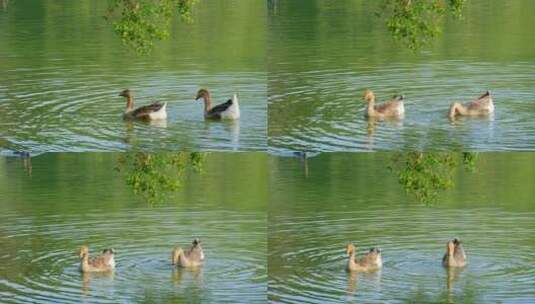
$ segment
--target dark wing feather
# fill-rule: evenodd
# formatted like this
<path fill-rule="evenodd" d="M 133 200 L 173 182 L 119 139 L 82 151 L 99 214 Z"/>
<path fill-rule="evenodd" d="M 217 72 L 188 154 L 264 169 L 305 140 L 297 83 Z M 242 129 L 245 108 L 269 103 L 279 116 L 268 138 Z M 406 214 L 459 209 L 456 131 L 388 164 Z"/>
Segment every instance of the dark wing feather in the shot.
<path fill-rule="evenodd" d="M 381 104 L 376 105 L 375 108 L 376 111 L 382 113 L 388 110 L 388 108 L 392 107 L 397 106 L 400 100 L 390 100 L 392 101 L 388 101 Z"/>
<path fill-rule="evenodd" d="M 449 257 L 449 254 L 447 253 L 443 256 L 442 263 L 445 265 L 446 264 Z"/>
<path fill-rule="evenodd" d="M 207 116 L 217 118 L 215 117 L 220 117 L 221 113 L 227 110 L 232 104 L 232 100 L 230 98 L 227 102 L 217 105 L 207 112 Z"/>
<path fill-rule="evenodd" d="M 155 103 L 145 106 L 140 107 L 135 110 L 131 113 L 132 116 L 136 118 L 143 118 L 143 117 L 148 115 L 151 113 L 156 112 L 161 109 L 164 105 L 164 104 L 156 102 Z"/>
<path fill-rule="evenodd" d="M 95 257 L 91 259 L 89 263 L 93 266 L 96 267 L 108 267 L 110 262 L 111 256 L 111 255 L 104 254 Z"/>
<path fill-rule="evenodd" d="M 486 93 L 485 93 L 478 98 L 478 100 L 483 99 L 489 96 L 490 96 L 490 91 L 486 91 Z"/>

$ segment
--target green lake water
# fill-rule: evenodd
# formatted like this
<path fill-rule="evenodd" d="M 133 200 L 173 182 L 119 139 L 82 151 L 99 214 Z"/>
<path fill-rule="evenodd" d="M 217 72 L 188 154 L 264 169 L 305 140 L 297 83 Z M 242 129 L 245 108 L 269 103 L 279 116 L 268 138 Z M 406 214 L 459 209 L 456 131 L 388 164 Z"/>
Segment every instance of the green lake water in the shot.
<path fill-rule="evenodd" d="M 462 20 L 448 18 L 441 22 L 442 33 L 431 46 L 414 53 L 395 41 L 387 30 L 383 20 L 374 15 L 379 11 L 379 1 L 351 0 L 305 0 L 283 1 L 272 0 L 268 13 L 268 66 L 269 124 L 268 131 L 270 150 L 277 152 L 301 150 L 315 151 L 391 151 L 422 149 L 448 150 L 461 149 L 486 151 L 511 150 L 533 150 L 535 146 L 535 124 L 532 118 L 535 113 L 535 38 L 533 34 L 535 3 L 529 0 L 507 1 L 467 0 Z M 403 121 L 368 122 L 364 117 L 365 104 L 362 98 L 363 91 L 368 88 L 374 90 L 379 101 L 387 100 L 395 94 L 404 94 L 406 115 Z M 471 101 L 487 90 L 491 90 L 497 111 L 493 117 L 482 119 L 462 119 L 451 124 L 447 118 L 448 105 L 454 101 Z"/>
<path fill-rule="evenodd" d="M 18 0 L 1 2 L 0 12 L 0 147 L 13 150 L 20 149 L 35 151 L 123 151 L 134 147 L 149 150 L 266 150 L 267 92 L 265 59 L 266 5 L 262 0 L 243 1 L 227 0 L 199 1 L 193 12 L 193 22 L 187 24 L 178 20 L 172 23 L 170 39 L 157 44 L 151 56 L 140 57 L 122 45 L 112 28 L 103 18 L 107 8 L 107 1 L 76 1 Z M 194 102 L 194 96 L 201 87 L 209 88 L 216 103 L 227 101 L 235 91 L 240 96 L 241 119 L 236 123 L 204 122 L 201 102 Z M 167 102 L 168 122 L 150 125 L 124 122 L 121 117 L 126 102 L 118 94 L 125 88 L 131 88 L 137 106 L 156 101 Z"/>
<path fill-rule="evenodd" d="M 186 170 L 183 181 L 184 190 L 155 206 L 150 206 L 133 193 L 114 169 L 117 165 L 117 154 L 105 153 L 63 154 L 65 153 L 39 155 L 31 160 L 31 176 L 26 169 L 29 165 L 16 158 L 0 158 L 0 299 L 2 303 L 38 302 L 43 303 L 77 303 L 188 302 L 265 303 L 267 286 L 266 250 L 267 204 L 267 156 L 263 154 L 210 154 L 204 162 L 202 174 Z M 83 275 L 78 272 L 79 259 L 77 251 L 82 244 L 89 244 L 90 254 L 112 246 L 116 251 L 116 269 L 112 275 Z M 206 261 L 200 271 L 176 270 L 170 264 L 170 252 L 176 244 L 187 248 L 195 236 L 202 240 Z M 239 171 L 232 170 L 237 164 L 243 168 Z"/>
<path fill-rule="evenodd" d="M 535 207 L 533 203 L 535 175 L 535 154 L 480 154 L 474 173 L 458 170 L 454 172 L 454 187 L 440 195 L 436 203 L 428 206 L 417 202 L 400 187 L 396 177 L 386 168 L 393 154 L 348 154 L 338 153 L 321 155 L 307 160 L 306 172 L 304 162 L 291 158 L 276 158 L 271 160 L 272 173 L 271 194 L 269 207 L 268 250 L 269 279 L 268 296 L 272 303 L 528 303 L 535 301 L 535 271 L 533 267 L 535 260 Z M 345 271 L 346 262 L 345 247 L 348 242 L 354 242 L 361 254 L 371 247 L 381 247 L 384 266 L 380 272 L 349 274 Z M 441 260 L 446 248 L 446 242 L 455 237 L 462 239 L 469 263 L 462 270 L 449 272 L 441 266 Z"/>

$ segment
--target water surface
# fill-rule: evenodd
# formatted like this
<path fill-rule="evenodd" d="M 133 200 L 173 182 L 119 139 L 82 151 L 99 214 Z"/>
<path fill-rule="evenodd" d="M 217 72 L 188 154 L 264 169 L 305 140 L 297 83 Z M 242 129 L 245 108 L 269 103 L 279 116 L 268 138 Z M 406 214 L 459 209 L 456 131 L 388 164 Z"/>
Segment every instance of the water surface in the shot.
<path fill-rule="evenodd" d="M 268 245 L 269 284 L 268 297 L 274 303 L 408 303 L 526 303 L 535 301 L 535 272 L 532 266 L 535 261 L 533 250 L 535 243 L 535 207 L 532 203 L 535 154 L 480 154 L 476 172 L 455 171 L 455 187 L 443 194 L 435 205 L 425 206 L 416 202 L 401 189 L 395 178 L 386 167 L 392 154 L 336 154 L 321 155 L 307 160 L 308 170 L 303 170 L 303 164 L 294 159 L 280 158 L 273 160 L 273 174 L 269 212 Z M 357 256 L 372 247 L 380 247 L 383 251 L 383 270 L 371 273 L 349 274 L 345 271 L 346 262 L 345 245 L 351 241 L 358 247 Z M 449 272 L 441 266 L 441 260 L 446 248 L 446 242 L 454 236 L 462 239 L 468 258 L 468 264 L 463 270 Z"/>
<path fill-rule="evenodd" d="M 266 251 L 266 187 L 260 182 L 265 176 L 254 172 L 265 172 L 267 156 L 259 154 L 228 154 L 210 155 L 206 160 L 203 174 L 186 172 L 183 191 L 157 206 L 150 207 L 126 187 L 122 178 L 114 173 L 117 154 L 59 154 L 43 154 L 32 159 L 31 177 L 19 159 L 0 157 L 0 297 L 3 303 L 21 303 L 32 302 L 49 303 L 188 302 L 265 303 L 267 286 Z M 116 271 L 112 274 L 97 274 L 83 275 L 78 272 L 79 259 L 76 251 L 82 244 L 88 244 L 93 253 L 109 247 L 116 249 Z M 187 248 L 195 236 L 201 239 L 207 261 L 199 271 L 175 269 L 170 265 L 170 252 L 176 244 Z M 239 175 L 227 169 L 227 161 L 244 166 Z M 240 174 L 250 174 L 251 178 L 244 182 Z M 243 188 L 232 187 L 239 182 Z M 254 166 L 255 170 L 245 169 Z"/>
<path fill-rule="evenodd" d="M 269 141 L 270 149 L 277 152 L 288 150 L 333 151 L 392 151 L 422 149 L 448 150 L 457 149 L 491 151 L 506 150 L 533 150 L 535 146 L 535 124 L 531 118 L 535 113 L 535 47 L 535 41 L 530 29 L 535 28 L 535 22 L 532 16 L 535 6 L 532 1 L 467 1 L 463 20 L 446 19 L 443 24 L 443 32 L 430 47 L 414 54 L 395 41 L 385 27 L 383 21 L 373 14 L 379 10 L 378 1 L 347 0 L 335 1 L 298 0 L 294 1 L 274 1 L 268 15 L 268 49 Z M 407 115 L 403 121 L 368 122 L 364 117 L 365 104 L 361 96 L 366 88 L 374 90 L 379 101 L 387 100 L 395 94 L 405 94 Z M 461 119 L 452 123 L 447 118 L 449 104 L 455 101 L 471 101 L 486 91 L 490 90 L 495 98 L 496 112 L 493 117 L 482 119 Z"/>
<path fill-rule="evenodd" d="M 192 23 L 173 22 L 169 40 L 157 44 L 153 53 L 146 57 L 139 57 L 122 45 L 109 24 L 102 18 L 107 8 L 106 1 L 21 1 L 8 1 L 5 8 L 0 7 L 0 104 L 0 147 L 38 151 L 122 151 L 135 147 L 150 150 L 266 150 L 266 108 L 265 31 L 266 9 L 263 1 L 200 1 L 194 10 Z M 202 104 L 193 100 L 197 90 L 202 87 L 209 88 L 216 103 L 227 101 L 235 91 L 239 94 L 242 118 L 236 123 L 205 122 L 202 113 Z M 134 92 L 136 107 L 155 101 L 167 102 L 168 118 L 166 123 L 147 125 L 143 123 L 126 123 L 120 118 L 126 106 L 123 98 L 116 96 L 126 87 Z"/>

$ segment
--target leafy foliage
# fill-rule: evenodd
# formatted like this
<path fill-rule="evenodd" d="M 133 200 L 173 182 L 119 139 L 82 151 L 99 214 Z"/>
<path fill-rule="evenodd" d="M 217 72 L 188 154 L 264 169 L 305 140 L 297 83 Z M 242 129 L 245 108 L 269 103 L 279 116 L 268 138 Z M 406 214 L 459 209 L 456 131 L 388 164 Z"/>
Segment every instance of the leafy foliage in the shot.
<path fill-rule="evenodd" d="M 169 25 L 174 15 L 177 14 L 184 20 L 191 21 L 191 9 L 197 0 L 111 0 L 105 19 L 112 23 L 114 30 L 120 37 L 125 45 L 132 47 L 137 53 L 142 55 L 150 53 L 154 45 L 154 41 L 167 39 L 169 35 Z"/>
<path fill-rule="evenodd" d="M 119 155 L 117 170 L 124 174 L 125 181 L 133 190 L 136 195 L 140 195 L 146 201 L 152 205 L 165 201 L 171 193 L 179 191 L 182 187 L 185 170 L 190 167 L 197 172 L 202 172 L 202 167 L 207 153 L 194 152 L 190 153 L 184 152 L 151 154 L 143 152 L 130 152 Z"/>
<path fill-rule="evenodd" d="M 406 192 L 414 195 L 419 202 L 427 204 L 435 202 L 440 192 L 448 189 L 454 186 L 453 177 L 453 173 L 459 164 L 459 158 L 457 154 L 453 153 L 439 153 L 409 152 L 407 153 L 396 153 L 392 158 L 392 165 L 388 168 L 397 173 L 399 183 L 403 186 Z M 467 152 L 462 154 L 462 164 L 467 171 L 474 172 L 478 154 Z"/>
<path fill-rule="evenodd" d="M 463 155 L 463 163 L 465 170 L 466 170 L 470 172 L 474 172 L 476 168 L 476 164 L 479 156 L 477 153 L 469 152 L 464 152 Z"/>
<path fill-rule="evenodd" d="M 395 38 L 405 44 L 409 49 L 416 50 L 430 43 L 431 39 L 435 38 L 440 33 L 440 29 L 439 25 L 445 16 L 450 15 L 458 18 L 462 18 L 462 10 L 466 0 L 384 0 L 381 6 L 382 12 L 378 14 L 386 18 L 386 26 Z"/>

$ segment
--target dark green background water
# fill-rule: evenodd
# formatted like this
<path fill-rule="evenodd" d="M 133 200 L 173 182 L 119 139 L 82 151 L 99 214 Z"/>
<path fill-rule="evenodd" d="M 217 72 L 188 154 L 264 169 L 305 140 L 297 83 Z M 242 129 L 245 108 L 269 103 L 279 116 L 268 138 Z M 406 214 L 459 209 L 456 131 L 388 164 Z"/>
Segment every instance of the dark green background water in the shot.
<path fill-rule="evenodd" d="M 396 178 L 386 167 L 393 154 L 381 153 L 364 153 L 350 154 L 336 153 L 321 155 L 308 160 L 308 178 L 300 161 L 288 158 L 272 158 L 272 180 L 270 190 L 268 245 L 269 299 L 274 303 L 385 303 L 527 303 L 535 300 L 534 283 L 535 207 L 533 203 L 535 175 L 535 154 L 510 153 L 481 154 L 474 174 L 457 169 L 454 174 L 455 187 L 443 194 L 435 205 L 426 206 L 416 202 L 403 191 Z M 378 246 L 383 250 L 383 270 L 375 273 L 350 275 L 346 271 L 345 244 L 353 241 L 360 249 L 360 254 L 368 248 Z M 463 271 L 449 273 L 440 265 L 447 240 L 456 237 L 463 239 L 469 263 Z"/>
<path fill-rule="evenodd" d="M 41 154 L 32 159 L 30 176 L 24 162 L 17 158 L 0 158 L 0 244 L 0 296 L 7 301 L 36 300 L 62 302 L 74 302 L 84 299 L 93 302 L 163 300 L 189 300 L 247 302 L 264 302 L 266 291 L 271 302 L 294 303 L 416 301 L 480 303 L 497 302 L 525 302 L 535 299 L 531 287 L 534 283 L 535 209 L 533 204 L 535 173 L 535 155 L 530 153 L 484 153 L 479 155 L 475 172 L 454 170 L 454 187 L 440 195 L 436 204 L 424 206 L 403 191 L 396 178 L 387 168 L 393 155 L 386 153 L 363 154 L 321 154 L 306 161 L 257 153 L 210 153 L 204 164 L 202 173 L 186 170 L 182 191 L 152 208 L 133 193 L 116 170 L 118 154 Z M 83 243 L 89 244 L 94 251 L 112 245 L 117 251 L 117 269 L 113 277 L 83 276 L 78 273 L 76 249 Z M 349 275 L 345 272 L 344 245 L 351 241 L 361 248 L 377 246 L 383 248 L 384 268 L 380 273 Z M 200 273 L 174 272 L 169 263 L 169 250 L 176 244 L 187 244 L 194 235 L 202 238 L 208 260 Z M 447 239 L 460 237 L 465 243 L 469 264 L 461 272 L 447 273 L 440 263 Z"/>
<path fill-rule="evenodd" d="M 118 154 L 65 154 L 44 154 L 33 159 L 31 177 L 24 169 L 24 164 L 18 159 L 0 157 L 0 302 L 96 303 L 139 302 L 196 302 L 265 303 L 267 287 L 266 250 L 267 216 L 267 155 L 258 153 L 244 154 L 230 154 L 220 153 L 209 155 L 204 164 L 204 173 L 186 172 L 183 191 L 157 206 L 150 207 L 126 187 L 123 178 L 114 170 Z M 81 275 L 78 271 L 79 260 L 77 251 L 82 244 L 88 244 L 92 253 L 108 247 L 115 247 L 117 266 L 114 275 Z M 200 271 L 175 270 L 170 264 L 170 252 L 175 245 L 188 246 L 194 237 L 201 237 L 207 261 Z M 234 170 L 235 166 L 241 166 L 241 171 Z"/>
<path fill-rule="evenodd" d="M 291 155 L 294 150 L 337 151 L 405 150 L 409 149 L 528 150 L 535 149 L 535 63 L 533 1 L 468 0 L 463 20 L 444 19 L 442 35 L 430 47 L 415 55 L 393 40 L 381 20 L 374 17 L 378 1 L 352 0 L 272 0 L 269 7 L 261 0 L 201 0 L 193 12 L 194 23 L 173 22 L 170 41 L 159 43 L 150 57 L 138 57 L 123 46 L 102 17 L 107 6 L 105 1 L 0 0 L 0 149 L 36 151 L 30 162 L 0 154 L 0 302 L 230 302 L 261 303 L 266 301 L 288 303 L 363 302 L 454 302 L 459 303 L 534 302 L 535 204 L 535 153 L 480 154 L 476 172 L 455 171 L 455 187 L 441 195 L 435 205 L 423 206 L 402 190 L 395 176 L 386 168 L 393 154 L 324 154 L 304 160 L 257 153 L 213 153 L 207 158 L 202 174 L 187 170 L 181 192 L 152 207 L 131 192 L 115 169 L 118 154 L 37 154 L 44 151 L 124 151 L 133 148 L 148 150 L 269 150 L 279 155 Z M 365 87 L 375 90 L 380 100 L 401 92 L 406 96 L 406 118 L 401 122 L 368 123 L 363 117 L 364 105 L 360 97 Z M 217 102 L 239 91 L 243 119 L 236 123 L 204 122 L 201 105 L 191 99 L 201 85 L 211 89 Z M 116 93 L 130 86 L 139 105 L 155 100 L 168 101 L 168 124 L 123 123 L 124 101 Z M 495 97 L 496 115 L 488 119 L 463 119 L 451 124 L 445 117 L 449 102 L 471 99 L 489 88 Z M 362 249 L 378 245 L 384 252 L 384 270 L 370 274 L 348 275 L 345 271 L 344 245 L 352 241 Z M 117 251 L 117 269 L 112 276 L 80 275 L 76 250 L 86 242 L 93 252 L 112 245 Z M 194 236 L 202 239 L 208 261 L 200 272 L 176 271 L 169 266 L 169 252 L 176 243 L 186 247 Z M 449 273 L 439 265 L 447 240 L 459 236 L 465 243 L 469 264 L 463 271 Z"/>
<path fill-rule="evenodd" d="M 433 149 L 502 150 L 533 150 L 535 146 L 535 124 L 532 118 L 535 113 L 535 40 L 532 30 L 535 26 L 535 2 L 528 0 L 509 1 L 493 0 L 467 0 L 463 20 L 447 19 L 440 23 L 444 33 L 437 38 L 432 46 L 415 54 L 396 42 L 386 28 L 382 19 L 376 17 L 380 1 L 352 0 L 295 0 L 291 1 L 275 1 L 268 14 L 268 51 L 269 139 L 270 149 L 277 152 L 291 150 L 348 151 Z M 404 94 L 406 98 L 406 117 L 401 123 L 381 122 L 371 125 L 363 118 L 365 105 L 361 95 L 366 88 L 374 90 L 380 102 L 396 94 Z M 454 101 L 470 101 L 487 90 L 491 90 L 495 99 L 496 113 L 493 119 L 464 119 L 452 124 L 447 119 L 448 105 Z"/>
<path fill-rule="evenodd" d="M 116 151 L 139 147 L 149 150 L 265 150 L 267 125 L 265 49 L 266 11 L 265 2 L 260 0 L 242 1 L 227 0 L 199 1 L 193 12 L 194 23 L 173 22 L 169 40 L 157 44 L 152 56 L 139 57 L 122 45 L 109 24 L 103 18 L 107 8 L 107 1 L 89 1 L 18 0 L 9 2 L 6 8 L 0 8 L 0 147 L 38 151 Z M 138 123 L 128 124 L 122 121 L 121 116 L 125 108 L 125 100 L 117 96 L 121 90 L 128 87 L 133 90 L 137 106 L 156 101 L 168 102 L 168 124 L 147 125 Z M 201 103 L 192 99 L 201 86 L 211 90 L 214 101 L 224 102 L 235 92 L 239 92 L 242 117 L 238 123 L 204 122 Z"/>

